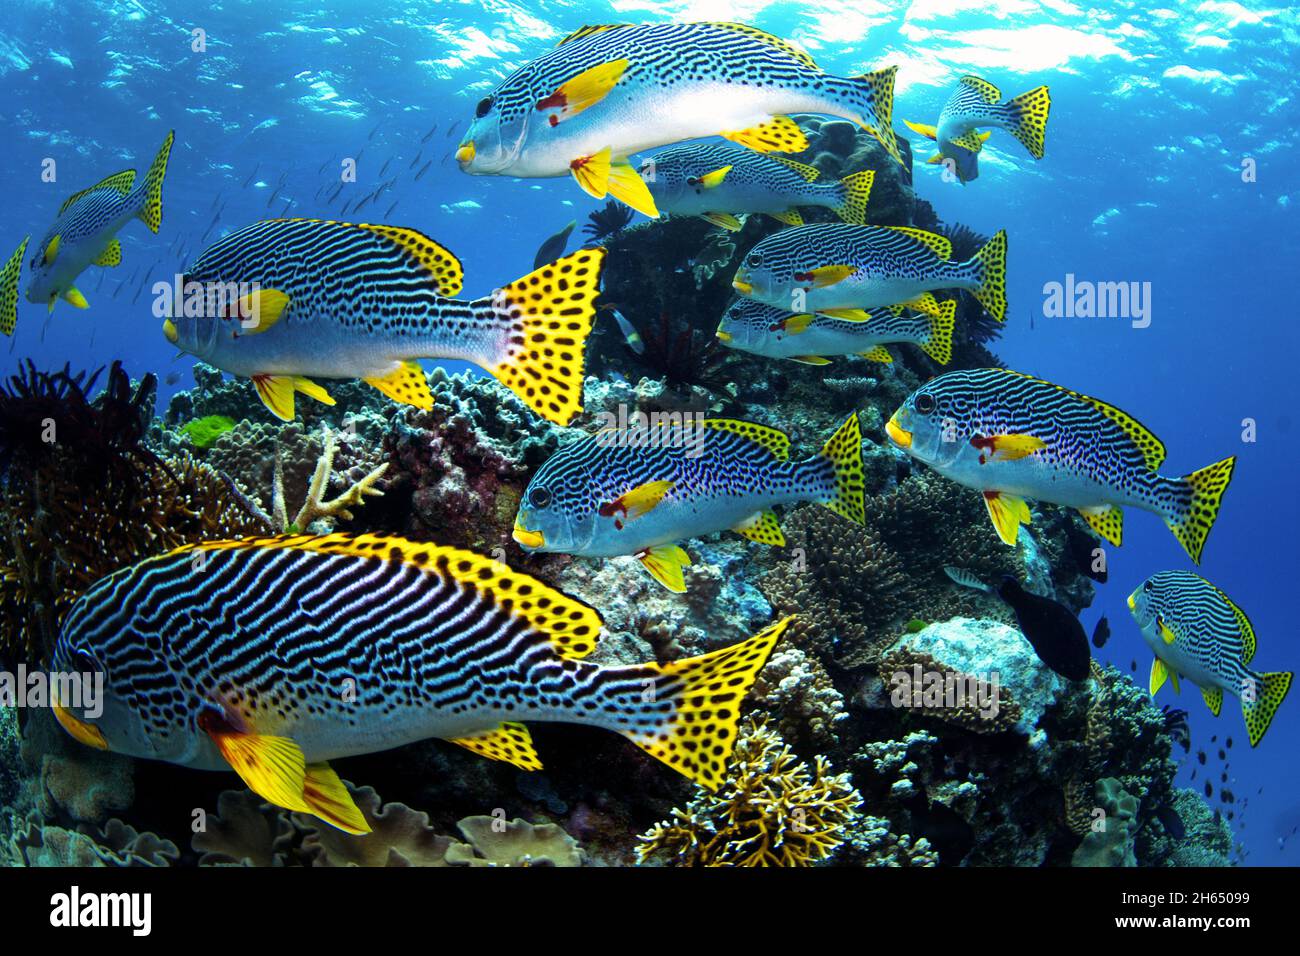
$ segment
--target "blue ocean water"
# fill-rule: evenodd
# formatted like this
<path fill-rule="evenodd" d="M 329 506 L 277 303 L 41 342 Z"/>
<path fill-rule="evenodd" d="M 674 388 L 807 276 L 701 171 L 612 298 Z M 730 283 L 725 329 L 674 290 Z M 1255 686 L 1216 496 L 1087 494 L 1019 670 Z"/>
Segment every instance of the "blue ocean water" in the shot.
<path fill-rule="evenodd" d="M 1099 396 L 1132 412 L 1167 443 L 1167 474 L 1182 474 L 1234 453 L 1240 463 L 1200 569 L 1248 611 L 1260 640 L 1256 667 L 1293 670 L 1300 656 L 1291 620 L 1300 514 L 1295 488 L 1297 330 L 1288 296 L 1300 251 L 1294 216 L 1300 190 L 1284 159 L 1296 148 L 1298 11 L 1278 6 L 1210 0 L 1165 4 L 931 0 L 919 3 L 617 2 L 406 2 L 399 7 L 353 2 L 229 2 L 213 9 L 180 2 L 14 2 L 0 25 L 0 101 L 6 135 L 0 163 L 9 196 L 0 215 L 0 242 L 6 255 L 28 233 L 38 242 L 66 196 L 123 167 L 146 168 L 168 128 L 176 131 L 158 237 L 134 222 L 122 230 L 123 265 L 81 277 L 89 311 L 20 303 L 17 333 L 0 350 L 5 374 L 29 357 L 40 367 L 94 368 L 121 357 L 132 374 L 180 372 L 159 398 L 192 384 L 189 360 L 175 360 L 152 310 L 154 281 L 166 282 L 207 242 L 260 217 L 326 213 L 318 191 L 336 181 L 339 160 L 360 155 L 358 189 L 400 176 L 371 215 L 420 229 L 452 248 L 465 262 L 467 293 L 478 294 L 530 270 L 538 243 L 560 226 L 599 207 L 566 180 L 513 181 L 464 176 L 450 157 L 478 99 L 500 78 L 582 24 L 646 19 L 740 19 L 801 43 L 827 71 L 847 75 L 887 64 L 899 65 L 895 119 L 933 122 L 957 76 L 977 72 L 1013 94 L 1045 82 L 1053 89 L 1047 158 L 1034 163 L 1007 137 L 989 142 L 977 181 L 963 186 L 918 163 L 915 189 L 947 220 L 1010 233 L 1009 317 L 995 351 L 1009 366 Z M 1195 743 L 1179 781 L 1186 786 L 1199 747 L 1212 754 L 1193 787 L 1211 776 L 1218 796 L 1217 749 L 1232 736 L 1227 785 L 1239 797 L 1234 825 L 1253 865 L 1296 863 L 1297 842 L 1279 840 L 1300 822 L 1297 702 L 1288 700 L 1261 746 L 1252 752 L 1235 706 L 1214 720 L 1190 686 L 1178 701 L 1166 686 L 1159 699 L 1188 709 Z M 1111 578 L 1083 619 L 1109 618 L 1114 636 L 1098 655 L 1144 682 L 1150 659 L 1123 602 L 1132 587 L 1153 571 L 1190 565 L 1160 520 L 1139 513 L 1128 520 L 1124 548 L 1109 550 Z M 1055 318 L 1044 315 L 1044 287 L 1067 278 L 1150 284 L 1150 325 L 1140 329 L 1128 318 Z M 41 179 L 46 159 L 57 162 L 55 182 Z"/>

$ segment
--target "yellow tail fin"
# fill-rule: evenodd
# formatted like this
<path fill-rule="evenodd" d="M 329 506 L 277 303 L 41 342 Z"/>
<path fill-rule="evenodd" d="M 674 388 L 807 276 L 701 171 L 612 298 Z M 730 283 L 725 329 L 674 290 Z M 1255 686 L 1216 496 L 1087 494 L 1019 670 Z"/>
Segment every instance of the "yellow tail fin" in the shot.
<path fill-rule="evenodd" d="M 831 436 L 821 448 L 820 457 L 830 462 L 833 469 L 835 496 L 825 503 L 830 510 L 858 524 L 865 524 L 865 505 L 864 501 L 865 471 L 862 455 L 862 438 L 858 417 L 854 412 Z"/>
<path fill-rule="evenodd" d="M 1199 564 L 1205 542 L 1217 517 L 1223 495 L 1231 480 L 1235 465 L 1235 455 L 1196 471 L 1176 481 L 1191 494 L 1179 505 L 1176 514 L 1165 518 L 1167 525 L 1195 563 Z"/>
<path fill-rule="evenodd" d="M 162 218 L 161 190 L 167 167 L 170 151 L 174 142 L 174 131 L 169 131 L 149 169 L 142 187 L 143 195 L 143 204 L 137 215 L 154 234 L 158 233 Z"/>
<path fill-rule="evenodd" d="M 919 345 L 923 351 L 939 364 L 946 365 L 952 360 L 953 337 L 957 304 L 955 300 L 948 300 L 940 304 L 940 316 L 927 316 L 929 323 L 929 330 L 927 340 Z"/>
<path fill-rule="evenodd" d="M 9 337 L 13 334 L 16 324 L 20 274 L 24 255 L 31 236 L 27 236 L 0 271 L 0 331 Z"/>
<path fill-rule="evenodd" d="M 976 266 L 977 271 L 976 276 L 981 285 L 972 293 L 988 313 L 999 322 L 1004 321 L 1007 306 L 1006 295 L 1006 273 L 1007 239 L 1005 230 L 999 230 L 975 255 L 970 262 Z"/>
<path fill-rule="evenodd" d="M 847 175 L 839 184 L 843 192 L 843 201 L 832 210 L 846 223 L 857 225 L 867 225 L 867 207 L 874 180 L 874 170 L 866 170 Z"/>
<path fill-rule="evenodd" d="M 488 300 L 481 300 L 475 305 L 491 309 L 497 321 L 506 326 L 499 354 L 483 360 L 484 367 L 538 414 L 552 422 L 566 426 L 582 409 L 586 340 L 592 328 L 606 249 L 580 249 L 507 285 Z"/>
<path fill-rule="evenodd" d="M 1046 128 L 1051 104 L 1051 97 L 1047 86 L 1041 86 L 1015 97 L 1003 106 L 1010 124 L 1007 128 L 1010 133 L 1025 146 L 1033 158 L 1042 160 L 1044 153 Z"/>
<path fill-rule="evenodd" d="M 1293 677 L 1293 672 L 1268 672 L 1259 675 L 1260 685 L 1255 701 L 1248 703 L 1243 699 L 1242 706 L 1251 746 L 1257 745 L 1269 727 L 1276 712 L 1289 691 Z"/>
<path fill-rule="evenodd" d="M 647 691 L 641 697 L 642 705 L 658 716 L 657 727 L 622 732 L 642 749 L 705 788 L 714 791 L 725 781 L 727 766 L 735 744 L 741 703 L 775 646 L 794 618 L 788 617 L 743 642 L 704 655 L 662 665 L 650 664 L 618 669 L 645 675 Z"/>

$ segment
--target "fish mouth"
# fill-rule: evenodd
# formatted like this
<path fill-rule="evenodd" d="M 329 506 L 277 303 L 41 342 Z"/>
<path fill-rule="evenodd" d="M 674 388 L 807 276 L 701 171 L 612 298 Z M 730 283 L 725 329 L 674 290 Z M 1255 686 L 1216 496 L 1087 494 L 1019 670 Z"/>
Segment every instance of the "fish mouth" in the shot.
<path fill-rule="evenodd" d="M 53 709 L 57 721 L 73 738 L 90 747 L 102 750 L 108 750 L 109 746 L 103 733 L 96 727 L 76 717 L 64 707 L 54 703 Z"/>
<path fill-rule="evenodd" d="M 525 548 L 536 549 L 545 546 L 545 539 L 544 534 L 540 531 L 531 531 L 525 528 L 517 521 L 514 525 L 512 535 L 513 539 Z"/>
<path fill-rule="evenodd" d="M 752 293 L 753 289 L 752 283 L 745 281 L 738 276 L 733 279 L 733 288 L 744 295 L 748 295 Z"/>
<path fill-rule="evenodd" d="M 898 421 L 898 416 L 896 413 L 886 424 L 885 429 L 890 439 L 898 446 L 902 448 L 909 448 L 912 443 L 912 433 L 902 428 Z"/>
<path fill-rule="evenodd" d="M 472 140 L 462 143 L 455 153 L 455 159 L 462 164 L 467 164 L 473 161 L 476 155 L 476 149 Z"/>
<path fill-rule="evenodd" d="M 719 328 L 715 333 L 715 337 L 722 342 L 730 342 L 733 338 L 732 334 Z"/>
<path fill-rule="evenodd" d="M 1137 589 L 1127 597 L 1127 604 L 1130 611 L 1132 612 L 1136 610 L 1136 599 Z"/>
<path fill-rule="evenodd" d="M 163 333 L 170 344 L 177 344 L 179 337 L 178 330 L 173 321 L 169 318 L 164 321 L 163 326 Z"/>

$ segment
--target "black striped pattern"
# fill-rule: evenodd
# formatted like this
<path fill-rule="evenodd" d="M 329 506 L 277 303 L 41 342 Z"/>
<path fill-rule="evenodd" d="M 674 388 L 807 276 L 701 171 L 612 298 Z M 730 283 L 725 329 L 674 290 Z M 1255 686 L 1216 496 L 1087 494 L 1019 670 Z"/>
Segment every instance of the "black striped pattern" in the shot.
<path fill-rule="evenodd" d="M 857 267 L 864 277 L 882 277 L 924 280 L 974 279 L 978 271 L 971 265 L 949 263 L 951 247 L 943 237 L 917 230 L 833 223 L 807 225 L 779 231 L 756 244 L 743 261 L 743 272 L 749 275 L 768 275 L 775 286 L 782 288 L 802 284 L 795 276 L 823 266 L 844 265 Z"/>
<path fill-rule="evenodd" d="M 1253 628 L 1244 612 L 1219 589 L 1204 578 L 1187 571 L 1165 571 L 1153 575 L 1141 586 L 1147 610 L 1177 635 L 1178 648 L 1221 679 L 1225 687 L 1239 688 L 1252 674 L 1246 666 L 1254 656 L 1256 643 Z"/>

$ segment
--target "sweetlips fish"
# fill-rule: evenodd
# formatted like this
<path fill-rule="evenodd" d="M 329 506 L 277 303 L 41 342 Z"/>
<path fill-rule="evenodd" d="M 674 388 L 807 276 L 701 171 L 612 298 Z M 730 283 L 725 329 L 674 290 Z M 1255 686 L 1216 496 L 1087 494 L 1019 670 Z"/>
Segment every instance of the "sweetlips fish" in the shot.
<path fill-rule="evenodd" d="M 0 331 L 7 335 L 12 335 L 16 326 L 19 278 L 24 254 L 31 237 L 27 235 L 0 271 Z"/>
<path fill-rule="evenodd" d="M 738 231 L 742 224 L 735 214 L 764 213 L 788 225 L 804 224 L 798 206 L 811 206 L 831 209 L 845 222 L 865 224 L 867 205 L 874 178 L 872 169 L 854 173 L 837 182 L 818 183 L 820 172 L 816 167 L 734 146 L 698 143 L 676 146 L 657 153 L 643 162 L 638 172 L 647 185 L 661 214 L 698 216 L 730 231 Z"/>
<path fill-rule="evenodd" d="M 88 266 L 114 267 L 122 262 L 121 245 L 115 234 L 132 219 L 140 219 L 155 235 L 159 230 L 162 216 L 161 191 L 175 132 L 168 132 L 142 183 L 136 185 L 136 170 L 130 169 L 115 174 L 69 197 L 60 208 L 55 221 L 36 248 L 36 252 L 29 264 L 29 283 L 25 295 L 29 302 L 47 305 L 50 312 L 59 297 L 83 310 L 89 304 L 74 282 Z"/>
<path fill-rule="evenodd" d="M 895 161 L 902 162 L 891 123 L 895 66 L 852 79 L 825 74 L 806 53 L 789 42 L 741 23 L 701 22 L 586 26 L 562 39 L 554 50 L 518 69 L 478 103 L 475 117 L 455 154 L 463 172 L 530 178 L 572 175 L 583 190 L 600 199 L 609 194 L 650 217 L 659 215 L 653 196 L 626 158 L 634 152 L 717 134 L 759 152 L 801 152 L 809 145 L 806 136 L 788 114 L 795 111 L 831 115 L 852 121 L 875 135 Z"/>
<path fill-rule="evenodd" d="M 694 419 L 607 429 L 562 448 L 544 463 L 525 490 L 512 535 L 527 552 L 557 552 L 592 557 L 635 555 L 653 577 L 672 592 L 685 592 L 683 570 L 691 560 L 676 541 L 727 529 L 762 543 L 781 547 L 785 540 L 772 506 L 812 500 L 859 524 L 864 523 L 864 473 L 859 422 L 855 414 L 847 419 L 814 456 L 801 461 L 789 461 L 790 437 L 777 429 L 746 421 L 723 419 Z"/>
<path fill-rule="evenodd" d="M 1248 616 L 1216 586 L 1193 572 L 1166 571 L 1153 574 L 1128 596 L 1128 606 L 1154 656 L 1148 684 L 1153 697 L 1167 679 L 1178 692 L 1180 676 L 1200 687 L 1204 700 L 1215 716 L 1219 715 L 1225 693 L 1240 700 L 1252 748 L 1259 743 L 1291 686 L 1293 672 L 1257 672 L 1248 667 L 1256 652 L 1256 637 Z"/>
<path fill-rule="evenodd" d="M 758 242 L 745 257 L 732 282 L 741 295 L 793 312 L 816 312 L 835 316 L 838 310 L 861 310 L 902 304 L 934 316 L 941 314 L 932 292 L 941 289 L 964 289 L 971 292 L 989 314 L 1001 322 L 1006 314 L 1006 232 L 1000 231 L 966 263 L 951 262 L 952 244 L 943 236 L 915 228 L 837 224 L 814 224 L 780 231 Z"/>
<path fill-rule="evenodd" d="M 992 523 L 1005 544 L 1015 544 L 1019 525 L 1031 523 L 1026 497 L 1077 509 L 1095 534 L 1117 547 L 1122 544 L 1124 506 L 1132 506 L 1160 515 L 1193 561 L 1198 562 L 1236 464 L 1233 456 L 1180 478 L 1168 478 L 1157 473 L 1166 456 L 1163 443 L 1128 413 L 1100 400 L 1018 372 L 991 368 L 954 371 L 934 378 L 910 395 L 885 426 L 892 443 L 948 478 L 982 492 Z"/>
<path fill-rule="evenodd" d="M 334 399 L 313 378 L 362 379 L 397 402 L 431 409 L 434 400 L 417 359 L 448 358 L 472 362 L 486 369 L 538 415 L 564 425 L 581 410 L 585 341 L 591 329 L 605 253 L 603 248 L 580 249 L 476 300 L 460 300 L 463 266 L 450 251 L 412 228 L 306 219 L 276 219 L 257 222 L 222 238 L 199 255 L 184 277 L 163 333 L 178 348 L 232 374 L 251 377 L 265 406 L 280 419 L 293 420 L 295 391 L 331 405 Z"/>
<path fill-rule="evenodd" d="M 721 785 L 734 743 L 741 700 L 792 619 L 785 619 L 743 642 L 686 661 L 607 667 L 582 661 L 595 647 L 604 623 L 597 611 L 533 578 L 473 552 L 376 534 L 266 537 L 192 544 L 116 572 L 90 587 L 69 610 L 52 655 L 55 673 L 102 676 L 103 689 L 93 711 L 67 698 L 57 701 L 56 718 L 71 735 L 89 746 L 203 770 L 235 770 L 253 791 L 277 806 L 313 815 L 349 833 L 368 832 L 367 822 L 330 766 L 329 760 L 383 751 L 435 736 L 528 771 L 542 769 L 525 721 L 568 722 L 611 729 L 707 789 Z"/>
<path fill-rule="evenodd" d="M 978 177 L 978 155 L 992 132 L 981 133 L 979 129 L 990 127 L 1006 130 L 1022 143 L 1034 159 L 1043 159 L 1046 128 L 1051 102 L 1048 86 L 1040 86 L 1002 103 L 1002 94 L 995 85 L 979 77 L 967 75 L 962 77 L 940 114 L 937 127 L 905 121 L 906 125 L 915 132 L 936 142 L 939 151 L 926 162 L 940 165 L 949 160 L 958 180 L 965 183 Z"/>
<path fill-rule="evenodd" d="M 813 365 L 830 364 L 827 356 L 854 355 L 874 361 L 889 363 L 894 361 L 885 344 L 914 343 L 940 365 L 951 361 L 956 301 L 948 300 L 939 305 L 940 316 L 896 314 L 892 309 L 879 308 L 864 312 L 862 321 L 811 313 L 793 313 L 744 297 L 733 300 L 723 315 L 715 334 L 728 347 L 771 358 L 782 358 Z"/>

